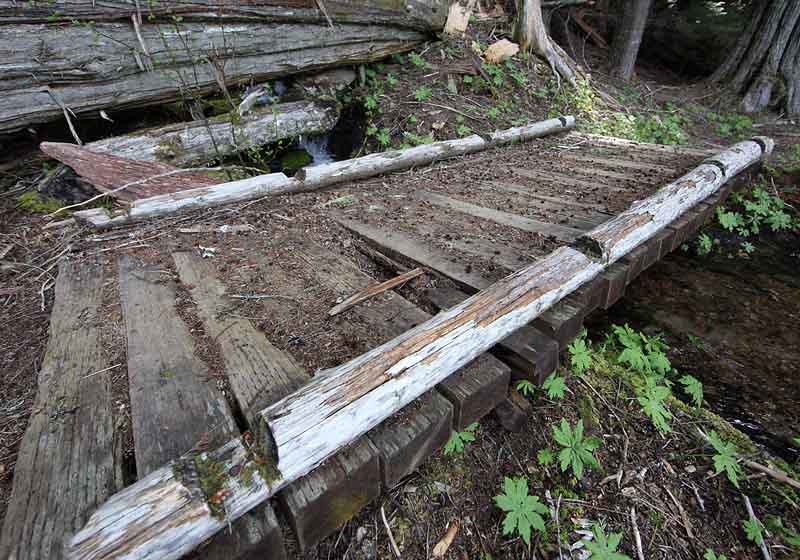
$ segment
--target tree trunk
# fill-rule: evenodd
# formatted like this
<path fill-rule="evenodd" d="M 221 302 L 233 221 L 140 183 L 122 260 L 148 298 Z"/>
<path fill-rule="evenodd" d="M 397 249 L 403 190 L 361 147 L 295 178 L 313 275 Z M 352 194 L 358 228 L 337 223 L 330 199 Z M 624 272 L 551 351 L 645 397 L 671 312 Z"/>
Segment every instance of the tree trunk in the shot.
<path fill-rule="evenodd" d="M 0 137 L 33 125 L 57 120 L 69 112 L 78 116 L 113 109 L 139 107 L 206 95 L 226 87 L 339 65 L 361 64 L 414 48 L 443 27 L 447 0 L 420 0 L 408 3 L 400 0 L 324 1 L 335 26 L 330 26 L 314 0 L 207 0 L 179 3 L 160 1 L 134 3 L 110 0 L 101 3 L 90 0 L 57 0 L 44 7 L 29 7 L 36 3 L 0 0 Z"/>
<path fill-rule="evenodd" d="M 711 78 L 712 83 L 729 82 L 737 93 L 743 94 L 742 109 L 746 112 L 755 112 L 771 107 L 782 107 L 791 115 L 800 115 L 800 3 L 792 0 L 761 0 L 752 15 L 751 22 L 729 56 Z"/>
<path fill-rule="evenodd" d="M 576 81 L 576 73 L 568 63 L 568 55 L 550 39 L 544 25 L 542 14 L 541 0 L 517 0 L 517 17 L 514 36 L 521 49 L 527 51 L 532 50 L 547 61 L 550 65 L 554 73 L 566 79 L 574 85 Z"/>
<path fill-rule="evenodd" d="M 620 15 L 612 46 L 611 57 L 612 73 L 625 81 L 631 81 L 642 38 L 652 4 L 652 0 L 627 0 Z"/>

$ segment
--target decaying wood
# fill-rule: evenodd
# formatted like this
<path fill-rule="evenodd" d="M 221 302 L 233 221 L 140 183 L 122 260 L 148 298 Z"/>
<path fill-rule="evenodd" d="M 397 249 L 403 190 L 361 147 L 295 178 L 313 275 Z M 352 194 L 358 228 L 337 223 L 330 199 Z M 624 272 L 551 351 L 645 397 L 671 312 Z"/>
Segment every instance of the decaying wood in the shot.
<path fill-rule="evenodd" d="M 239 434 L 223 394 L 209 381 L 210 371 L 196 355 L 191 334 L 175 308 L 175 283 L 156 269 L 137 265 L 132 258 L 124 257 L 119 260 L 120 294 L 126 331 L 131 413 L 137 472 L 140 477 L 187 453 L 201 441 L 213 448 Z"/>
<path fill-rule="evenodd" d="M 237 518 L 289 483 L 312 470 L 319 463 L 466 364 L 602 270 L 602 266 L 571 248 L 561 248 L 533 265 L 501 281 L 463 303 L 344 365 L 318 373 L 306 387 L 264 410 L 262 415 L 280 474 L 269 484 L 255 476 L 248 486 L 236 477 L 228 478 L 226 507 L 230 519 Z M 114 555 L 118 558 L 139 558 L 147 556 L 176 559 L 213 534 L 227 526 L 227 522 L 211 516 L 204 500 L 177 480 L 168 465 L 117 494 L 97 510 L 83 530 L 73 537 L 68 551 L 71 558 L 91 559 Z M 240 441 L 234 440 L 213 454 L 230 472 L 246 463 Z"/>
<path fill-rule="evenodd" d="M 268 481 L 254 475 L 245 483 L 235 474 L 225 480 L 228 497 L 225 502 L 228 519 L 214 518 L 196 488 L 177 479 L 169 464 L 112 497 L 93 514 L 84 528 L 71 538 L 67 551 L 70 558 L 92 559 L 105 557 L 128 558 L 157 557 L 171 559 L 180 557 L 245 513 L 303 475 L 496 344 L 525 325 L 584 284 L 594 279 L 611 262 L 622 256 L 621 248 L 636 246 L 629 238 L 645 240 L 657 232 L 649 230 L 651 222 L 662 222 L 665 215 L 653 203 L 659 201 L 678 214 L 719 187 L 721 183 L 772 149 L 772 140 L 762 138 L 737 144 L 675 183 L 664 188 L 650 198 L 635 204 L 633 209 L 650 208 L 655 212 L 646 221 L 629 212 L 627 226 L 612 244 L 602 244 L 599 261 L 570 247 L 561 247 L 535 263 L 504 278 L 461 303 L 393 339 L 340 366 L 319 372 L 307 385 L 259 413 L 264 425 L 263 441 L 275 466 L 274 478 Z M 235 439 L 211 454 L 230 473 L 247 472 L 248 459 L 240 441 Z M 690 185 L 686 177 L 712 180 Z M 606 231 L 602 225 L 594 233 Z"/>
<path fill-rule="evenodd" d="M 109 374 L 91 375 L 96 372 L 108 369 L 109 363 L 96 339 L 102 322 L 103 268 L 94 262 L 61 262 L 55 288 L 56 294 L 46 351 L 38 375 L 38 388 L 32 412 L 17 458 L 13 487 L 0 539 L 0 557 L 23 560 L 60 559 L 69 533 L 78 530 L 88 518 L 91 511 L 122 487 L 122 458 L 115 443 L 114 406 L 112 399 L 112 380 Z"/>
<path fill-rule="evenodd" d="M 447 18 L 444 29 L 444 33 L 448 35 L 463 35 L 469 25 L 469 21 L 477 0 L 469 0 L 466 5 L 462 5 L 460 2 L 456 1 L 450 5 Z"/>
<path fill-rule="evenodd" d="M 328 315 L 334 316 L 347 310 L 358 304 L 395 287 L 403 284 L 412 279 L 424 274 L 424 270 L 420 268 L 415 269 L 376 285 L 369 287 L 354 295 L 346 299 L 329 310 Z"/>
<path fill-rule="evenodd" d="M 63 143 L 43 142 L 39 147 L 45 154 L 71 167 L 77 174 L 100 190 L 122 200 L 129 201 L 198 187 L 216 185 L 223 181 L 205 173 L 189 170 L 181 170 L 170 165 L 154 161 L 141 161 L 124 158 L 115 155 L 96 152 L 86 147 Z"/>
<path fill-rule="evenodd" d="M 80 211 L 75 213 L 76 218 L 96 227 L 111 227 L 180 211 L 207 207 L 273 195 L 315 190 L 339 183 L 428 164 L 442 159 L 465 155 L 493 147 L 518 142 L 574 128 L 574 116 L 565 116 L 493 133 L 488 141 L 477 135 L 455 140 L 448 140 L 401 150 L 395 150 L 368 155 L 363 157 L 306 168 L 299 171 L 295 177 L 290 178 L 282 173 L 274 173 L 208 187 L 193 189 L 134 201 L 126 210 L 112 213 L 102 208 Z"/>
<path fill-rule="evenodd" d="M 295 102 L 253 109 L 240 119 L 222 116 L 202 121 L 194 121 L 145 130 L 122 136 L 114 137 L 86 144 L 86 148 L 94 152 L 106 153 L 134 160 L 157 161 L 180 167 L 216 161 L 253 147 L 303 135 L 319 134 L 330 131 L 336 123 L 338 112 L 334 106 L 313 102 Z"/>
<path fill-rule="evenodd" d="M 627 210 L 582 236 L 576 241 L 577 246 L 607 263 L 615 262 L 634 248 L 653 236 L 690 208 L 712 194 L 724 183 L 746 168 L 760 160 L 763 155 L 771 153 L 774 143 L 770 138 L 756 137 L 739 143 L 707 160 L 695 169 L 661 189 L 651 196 L 635 203 Z"/>
<path fill-rule="evenodd" d="M 331 28 L 314 1 L 294 0 L 278 1 L 238 0 L 221 4 L 214 0 L 187 2 L 103 2 L 59 0 L 42 4 L 4 0 L 0 2 L 0 44 L 6 45 L 0 79 L 0 136 L 37 124 L 61 119 L 66 111 L 79 117 L 117 109 L 151 105 L 218 92 L 223 84 L 229 86 L 265 80 L 326 67 L 366 63 L 415 48 L 444 26 L 447 8 L 446 0 L 419 0 L 410 3 L 402 0 L 326 1 L 328 14 L 337 25 Z"/>
<path fill-rule="evenodd" d="M 516 55 L 519 51 L 519 45 L 506 39 L 503 39 L 494 43 L 487 48 L 482 55 L 486 62 L 495 64 L 499 64 Z"/>

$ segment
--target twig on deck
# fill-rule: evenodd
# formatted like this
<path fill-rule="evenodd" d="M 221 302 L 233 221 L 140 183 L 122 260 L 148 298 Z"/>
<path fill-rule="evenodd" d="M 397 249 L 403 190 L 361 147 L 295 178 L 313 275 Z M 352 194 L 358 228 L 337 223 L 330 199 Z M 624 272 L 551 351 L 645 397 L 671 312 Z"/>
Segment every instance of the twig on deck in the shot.
<path fill-rule="evenodd" d="M 367 288 L 349 297 L 329 310 L 328 315 L 334 316 L 347 310 L 365 301 L 386 291 L 403 284 L 412 279 L 424 274 L 424 270 L 420 268 L 416 268 L 408 272 L 402 274 L 379 284 Z"/>
<path fill-rule="evenodd" d="M 642 541 L 637 522 L 637 516 L 635 508 L 631 507 L 630 516 L 632 525 L 637 552 L 638 560 L 645 560 L 644 554 L 642 546 Z"/>
<path fill-rule="evenodd" d="M 396 557 L 400 559 L 401 554 L 393 536 L 392 532 L 389 526 L 385 513 L 384 507 L 381 505 L 381 513 L 382 521 L 386 530 L 392 549 Z"/>
<path fill-rule="evenodd" d="M 760 525 L 760 522 L 756 516 L 748 496 L 742 494 L 743 499 L 750 519 L 756 523 Z M 766 544 L 762 535 L 758 543 L 762 553 L 764 560 L 772 560 L 769 550 Z"/>

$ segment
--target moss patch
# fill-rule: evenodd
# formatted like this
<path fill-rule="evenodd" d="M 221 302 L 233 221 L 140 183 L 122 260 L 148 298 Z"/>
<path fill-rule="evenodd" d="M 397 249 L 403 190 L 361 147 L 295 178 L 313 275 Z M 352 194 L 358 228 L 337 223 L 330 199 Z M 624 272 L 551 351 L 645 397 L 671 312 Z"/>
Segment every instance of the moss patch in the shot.
<path fill-rule="evenodd" d="M 64 205 L 61 201 L 55 198 L 42 196 L 41 194 L 35 191 L 29 191 L 24 193 L 17 198 L 18 207 L 26 211 L 33 213 L 52 213 L 60 209 Z"/>

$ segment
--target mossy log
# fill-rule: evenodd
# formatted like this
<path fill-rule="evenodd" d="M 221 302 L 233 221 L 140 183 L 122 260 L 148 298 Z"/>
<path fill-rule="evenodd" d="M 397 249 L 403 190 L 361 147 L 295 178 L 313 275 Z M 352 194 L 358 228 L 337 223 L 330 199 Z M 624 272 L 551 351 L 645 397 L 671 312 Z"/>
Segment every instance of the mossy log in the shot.
<path fill-rule="evenodd" d="M 431 33 L 443 27 L 446 10 L 446 0 L 380 0 L 325 2 L 326 14 L 318 10 L 315 0 L 253 1 L 142 2 L 138 11 L 135 3 L 54 0 L 49 2 L 19 2 L 0 0 L 0 137 L 34 125 L 62 119 L 66 114 L 98 116 L 100 111 L 147 106 L 219 92 L 223 88 L 328 67 L 371 62 L 395 53 L 409 50 L 429 39 Z"/>

